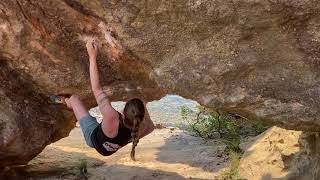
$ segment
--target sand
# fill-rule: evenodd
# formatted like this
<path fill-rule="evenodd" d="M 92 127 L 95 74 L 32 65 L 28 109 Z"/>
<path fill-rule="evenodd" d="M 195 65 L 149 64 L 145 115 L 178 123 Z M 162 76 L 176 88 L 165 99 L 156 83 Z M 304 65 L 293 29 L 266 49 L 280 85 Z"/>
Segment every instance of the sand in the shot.
<path fill-rule="evenodd" d="M 76 127 L 68 137 L 46 147 L 44 151 L 40 154 L 25 167 L 8 170 L 6 174 L 10 174 L 10 178 L 47 179 L 100 179 L 111 180 L 158 179 L 174 180 L 179 179 L 218 179 L 218 175 L 227 165 L 228 158 L 224 154 L 224 145 L 216 141 L 205 141 L 200 138 L 191 136 L 181 130 L 177 129 L 171 130 L 167 128 L 161 129 L 157 129 L 149 135 L 141 139 L 136 150 L 136 162 L 132 161 L 130 157 L 131 143 L 121 149 L 112 156 L 106 157 L 99 155 L 96 151 L 85 144 L 82 133 L 80 128 Z M 81 163 L 86 164 L 88 173 L 85 175 L 81 174 L 79 168 Z"/>

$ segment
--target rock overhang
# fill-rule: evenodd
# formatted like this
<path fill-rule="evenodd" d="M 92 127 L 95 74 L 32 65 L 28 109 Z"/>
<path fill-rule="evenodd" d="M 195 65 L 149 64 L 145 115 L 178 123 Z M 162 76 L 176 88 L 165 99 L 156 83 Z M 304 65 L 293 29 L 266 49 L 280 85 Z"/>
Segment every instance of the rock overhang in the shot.
<path fill-rule="evenodd" d="M 141 97 L 147 101 L 159 99 L 166 94 L 177 94 L 197 101 L 204 106 L 232 112 L 253 119 L 257 119 L 291 129 L 309 131 L 320 131 L 320 122 L 318 118 L 320 114 L 319 96 L 320 92 L 319 74 L 320 48 L 320 4 L 310 0 L 298 2 L 285 0 L 276 2 L 260 0 L 254 2 L 245 0 L 231 1 L 177 1 L 173 2 L 151 1 L 145 4 L 141 1 L 89 1 L 25 1 L 19 0 L 14 2 L 8 1 L 0 3 L 0 49 L 2 79 L 0 108 L 2 115 L 0 120 L 1 134 L 11 133 L 14 140 L 10 141 L 2 139 L 0 146 L 3 165 L 25 163 L 41 151 L 46 145 L 67 135 L 73 126 L 71 119 L 72 114 L 64 109 L 47 104 L 46 98 L 51 94 L 64 93 L 71 93 L 80 95 L 89 107 L 95 104 L 90 88 L 87 57 L 83 42 L 89 37 L 95 37 L 100 45 L 98 61 L 102 83 L 110 94 L 111 100 L 126 100 L 133 97 Z M 39 142 L 25 151 L 18 150 L 24 143 Z M 22 134 L 29 128 L 33 129 L 34 134 Z M 40 123 L 49 122 L 50 126 Z"/>

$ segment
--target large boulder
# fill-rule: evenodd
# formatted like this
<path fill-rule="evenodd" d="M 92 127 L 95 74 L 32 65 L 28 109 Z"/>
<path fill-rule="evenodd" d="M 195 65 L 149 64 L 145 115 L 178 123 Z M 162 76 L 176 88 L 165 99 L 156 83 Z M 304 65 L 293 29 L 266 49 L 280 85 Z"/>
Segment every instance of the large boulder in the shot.
<path fill-rule="evenodd" d="M 71 93 L 80 95 L 88 106 L 95 105 L 90 89 L 87 58 L 84 43 L 88 37 L 95 36 L 100 45 L 99 64 L 102 83 L 109 92 L 111 100 L 126 100 L 137 95 L 148 101 L 158 99 L 166 94 L 177 94 L 197 101 L 204 106 L 235 113 L 251 119 L 257 119 L 291 129 L 310 131 L 320 131 L 320 106 L 319 102 L 320 92 L 320 5 L 317 1 L 309 0 L 294 1 L 288 0 L 235 0 L 231 1 L 185 0 L 172 1 L 162 0 L 141 1 L 113 0 L 109 1 L 95 0 L 17 0 L 0 2 L 0 65 L 1 69 L 0 102 L 0 165 L 23 164 L 39 153 L 47 144 L 66 136 L 75 123 L 71 121 L 72 113 L 62 107 L 48 104 L 47 98 L 50 94 Z"/>
<path fill-rule="evenodd" d="M 262 134 L 254 138 L 251 142 L 247 143 L 244 147 L 245 152 L 240 162 L 239 171 L 242 178 L 250 180 L 270 180 L 274 179 L 289 180 L 316 180 L 320 179 L 320 142 L 319 133 L 304 133 L 300 131 L 288 130 L 277 127 L 272 127 Z"/>

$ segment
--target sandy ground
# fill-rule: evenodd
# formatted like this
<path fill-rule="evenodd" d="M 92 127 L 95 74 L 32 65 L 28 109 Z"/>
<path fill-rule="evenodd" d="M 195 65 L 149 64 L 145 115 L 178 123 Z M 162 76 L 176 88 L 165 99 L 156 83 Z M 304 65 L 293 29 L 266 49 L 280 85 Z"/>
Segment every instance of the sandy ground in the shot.
<path fill-rule="evenodd" d="M 117 180 L 164 179 L 168 180 L 191 179 L 218 179 L 218 172 L 222 170 L 227 164 L 227 157 L 223 154 L 224 146 L 215 141 L 206 142 L 199 138 L 191 136 L 178 129 L 173 130 L 167 129 L 156 129 L 154 132 L 140 140 L 136 152 L 136 162 L 132 161 L 129 155 L 131 148 L 131 143 L 110 157 L 104 157 L 100 155 L 93 149 L 87 146 L 84 141 L 80 128 L 75 128 L 70 134 L 70 136 L 46 147 L 46 149 L 25 167 L 18 168 L 10 170 L 11 178 L 22 179 L 94 179 Z M 85 176 L 80 174 L 79 166 L 84 160 L 87 164 L 88 174 Z"/>

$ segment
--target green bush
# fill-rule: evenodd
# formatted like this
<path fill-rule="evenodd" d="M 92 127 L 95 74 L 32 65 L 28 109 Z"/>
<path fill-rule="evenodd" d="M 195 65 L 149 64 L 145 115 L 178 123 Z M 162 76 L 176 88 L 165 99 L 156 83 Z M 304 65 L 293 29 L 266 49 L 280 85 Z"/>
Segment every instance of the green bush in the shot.
<path fill-rule="evenodd" d="M 193 110 L 187 107 L 183 106 L 181 109 L 181 114 L 184 121 L 188 122 L 189 126 L 187 130 L 193 133 L 197 136 L 207 139 L 212 139 L 218 135 L 226 145 L 227 150 L 237 152 L 241 152 L 240 145 L 240 137 L 236 120 L 227 114 L 215 112 L 205 108 L 201 106 L 197 106 L 195 110 Z"/>
<path fill-rule="evenodd" d="M 183 106 L 181 109 L 181 113 L 182 119 L 187 122 L 188 122 L 189 126 L 188 130 L 200 137 L 210 139 L 214 138 L 217 133 L 221 138 L 227 137 L 231 135 L 233 136 L 237 134 L 238 134 L 238 128 L 235 120 L 230 116 L 229 115 L 216 112 L 210 110 L 200 106 L 196 106 L 196 110 L 193 110 L 187 107 Z"/>
<path fill-rule="evenodd" d="M 240 142 L 241 144 L 240 137 L 239 135 L 230 135 L 230 136 L 223 139 L 222 141 L 225 145 L 226 143 L 226 149 L 230 152 L 242 153 L 242 151 L 240 147 Z"/>
<path fill-rule="evenodd" d="M 240 147 L 241 140 L 240 135 L 240 120 L 239 122 L 233 117 L 228 114 L 219 112 L 211 111 L 210 110 L 200 106 L 197 106 L 195 110 L 193 110 L 187 107 L 181 107 L 181 113 L 182 119 L 187 122 L 189 126 L 187 130 L 196 135 L 206 139 L 212 139 L 218 135 L 226 146 L 226 151 L 229 155 L 230 159 L 229 166 L 226 171 L 221 174 L 221 178 L 225 180 L 240 180 L 238 169 L 242 153 L 243 153 Z M 257 132 L 261 131 L 262 133 L 265 129 L 264 125 L 258 123 L 251 129 Z"/>

